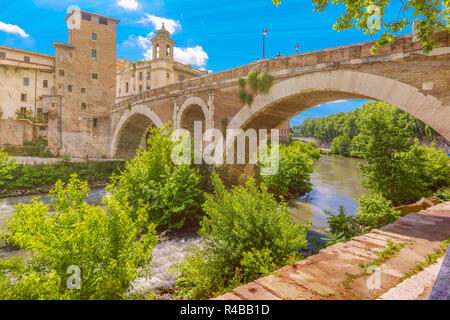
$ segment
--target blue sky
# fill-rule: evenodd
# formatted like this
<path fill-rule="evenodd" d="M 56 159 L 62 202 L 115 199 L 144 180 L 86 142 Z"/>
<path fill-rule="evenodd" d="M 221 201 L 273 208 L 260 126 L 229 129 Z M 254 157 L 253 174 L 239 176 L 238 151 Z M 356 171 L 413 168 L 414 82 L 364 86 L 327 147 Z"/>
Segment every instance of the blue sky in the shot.
<path fill-rule="evenodd" d="M 343 6 L 331 6 L 323 13 L 313 12 L 312 0 L 284 0 L 279 7 L 274 6 L 271 0 L 229 0 L 225 1 L 197 0 L 67 0 L 0 0 L 0 44 L 50 54 L 54 53 L 52 41 L 67 42 L 67 29 L 64 20 L 69 5 L 76 5 L 82 9 L 117 18 L 122 20 L 117 29 L 117 57 L 138 60 L 145 58 L 150 52 L 149 40 L 155 30 L 164 21 L 172 33 L 177 49 L 174 54 L 178 60 L 215 72 L 249 63 L 262 56 L 262 30 L 268 27 L 268 34 L 266 38 L 266 57 L 275 57 L 279 51 L 282 55 L 295 54 L 295 44 L 300 44 L 300 52 L 304 52 L 359 42 L 374 39 L 355 29 L 341 32 L 333 31 L 333 24 L 343 11 Z M 361 105 L 362 101 L 357 100 L 328 104 L 320 108 L 313 108 L 293 119 L 292 124 L 297 126 L 306 117 L 322 116 L 341 111 L 349 111 Z M 392 14 L 397 15 L 398 10 L 392 7 Z M 402 33 L 411 32 L 409 28 Z"/>

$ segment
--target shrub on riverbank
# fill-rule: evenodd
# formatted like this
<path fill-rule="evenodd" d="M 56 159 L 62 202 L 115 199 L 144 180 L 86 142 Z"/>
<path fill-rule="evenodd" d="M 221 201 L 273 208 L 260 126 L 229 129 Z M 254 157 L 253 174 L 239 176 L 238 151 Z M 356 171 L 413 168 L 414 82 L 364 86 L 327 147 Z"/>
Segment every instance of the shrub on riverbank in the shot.
<path fill-rule="evenodd" d="M 151 262 L 153 249 L 157 241 L 153 225 L 149 225 L 146 211 L 141 208 L 136 211 L 137 218 L 134 222 L 127 213 L 130 209 L 126 202 L 118 199 L 113 195 L 104 198 L 103 203 L 106 210 L 99 206 L 89 205 L 84 201 L 89 190 L 86 182 L 81 182 L 74 174 L 66 186 L 60 181 L 56 183 L 55 188 L 50 194 L 53 199 L 53 204 L 43 204 L 39 199 L 35 199 L 29 204 L 19 204 L 14 215 L 10 218 L 7 231 L 1 234 L 2 240 L 12 243 L 31 252 L 31 256 L 27 258 L 20 257 L 0 261 L 0 299 L 58 300 L 63 299 L 85 300 L 92 299 L 124 299 L 131 283 L 139 277 L 147 275 L 143 268 Z M 139 232 L 144 224 L 148 232 L 143 235 Z"/>
<path fill-rule="evenodd" d="M 189 165 L 175 165 L 171 158 L 172 150 L 177 143 L 172 141 L 172 132 L 167 125 L 165 128 L 154 128 L 150 130 L 147 150 L 139 150 L 137 157 L 127 162 L 125 170 L 112 178 L 113 183 L 108 189 L 118 194 L 122 194 L 127 196 L 133 209 L 130 213 L 133 217 L 135 211 L 143 204 L 148 206 L 149 220 L 159 226 L 171 229 L 180 229 L 186 222 L 193 223 L 198 222 L 202 216 L 201 205 L 203 201 L 203 194 L 200 185 L 201 178 L 198 171 Z"/>
<path fill-rule="evenodd" d="M 30 166 L 19 164 L 14 166 L 9 175 L 0 175 L 0 190 L 32 189 L 41 187 L 52 186 L 59 180 L 67 183 L 71 175 L 75 173 L 79 176 L 81 180 L 89 182 L 104 182 L 109 181 L 109 177 L 115 172 L 119 171 L 123 166 L 123 162 L 119 161 L 101 162 L 95 162 L 88 160 L 79 163 L 64 161 L 54 164 L 46 164 Z"/>
<path fill-rule="evenodd" d="M 7 153 L 2 150 L 4 149 L 0 149 L 0 188 L 5 187 L 5 186 L 12 178 L 12 173 L 16 168 L 17 166 L 14 161 Z"/>
<path fill-rule="evenodd" d="M 297 195 L 306 193 L 311 190 L 311 186 L 309 182 L 311 173 L 313 172 L 314 166 L 314 160 L 320 158 L 320 150 L 312 143 L 306 144 L 300 141 L 295 141 L 288 145 L 279 145 L 279 167 L 277 172 L 273 175 L 261 175 L 260 180 L 268 187 L 269 191 L 278 196 L 289 197 L 292 195 Z M 262 162 L 259 168 L 260 170 L 266 166 Z M 272 151 L 268 150 L 268 155 L 270 155 Z"/>
<path fill-rule="evenodd" d="M 328 216 L 327 220 L 329 225 L 331 234 L 338 242 L 343 241 L 348 241 L 353 237 L 370 232 L 372 229 L 379 228 L 392 223 L 399 219 L 399 212 L 392 208 L 392 203 L 379 194 L 373 193 L 371 194 L 364 194 L 358 201 L 360 206 L 357 211 L 355 216 L 347 216 L 343 207 L 340 206 L 338 215 L 333 214 L 329 211 L 325 210 L 324 213 Z"/>
<path fill-rule="evenodd" d="M 203 207 L 206 214 L 201 223 L 202 229 L 198 232 L 204 239 L 204 244 L 191 250 L 183 262 L 175 266 L 174 271 L 180 273 L 177 283 L 178 294 L 187 298 L 200 299 L 206 299 L 222 293 L 228 289 L 256 279 L 302 257 L 298 250 L 307 246 L 306 238 L 307 226 L 297 225 L 292 222 L 289 208 L 284 202 L 278 203 L 274 198 L 264 187 L 259 188 L 252 179 L 244 186 L 237 186 L 228 191 L 217 174 L 213 174 L 214 194 L 206 194 L 206 201 Z"/>
<path fill-rule="evenodd" d="M 420 147 L 417 141 L 411 142 L 408 126 L 408 117 L 405 113 L 398 114 L 398 110 L 394 106 L 381 102 L 365 103 L 358 120 L 359 135 L 354 138 L 353 143 L 356 148 L 355 153 L 367 161 L 360 165 L 363 178 L 362 185 L 369 190 L 382 194 L 385 198 L 390 200 L 396 205 L 413 202 L 424 196 L 430 195 L 435 191 L 450 184 L 450 169 L 447 156 L 442 150 L 438 150 L 433 147 Z"/>

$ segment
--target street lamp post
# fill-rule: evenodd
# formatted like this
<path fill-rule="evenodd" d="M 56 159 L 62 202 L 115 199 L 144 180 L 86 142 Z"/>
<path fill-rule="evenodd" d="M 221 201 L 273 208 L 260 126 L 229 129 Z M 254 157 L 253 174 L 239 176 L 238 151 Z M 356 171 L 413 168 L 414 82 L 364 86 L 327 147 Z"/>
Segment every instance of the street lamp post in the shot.
<path fill-rule="evenodd" d="M 265 38 L 267 34 L 267 28 L 265 28 L 263 32 L 263 61 L 265 58 Z"/>
<path fill-rule="evenodd" d="M 296 49 L 297 55 L 299 52 L 299 44 L 297 43 L 295 47 Z"/>

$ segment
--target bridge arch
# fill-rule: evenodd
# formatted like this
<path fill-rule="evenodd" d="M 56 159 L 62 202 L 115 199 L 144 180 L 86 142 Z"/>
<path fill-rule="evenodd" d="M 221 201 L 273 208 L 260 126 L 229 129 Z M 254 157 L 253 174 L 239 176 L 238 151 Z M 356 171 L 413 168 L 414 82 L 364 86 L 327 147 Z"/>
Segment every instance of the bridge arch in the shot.
<path fill-rule="evenodd" d="M 275 128 L 296 115 L 312 107 L 328 102 L 345 99 L 362 99 L 383 101 L 391 104 L 425 122 L 448 140 L 450 140 L 450 106 L 443 105 L 441 101 L 435 97 L 421 93 L 416 87 L 385 77 L 357 71 L 337 70 L 300 75 L 275 84 L 270 90 L 269 94 L 256 96 L 252 105 L 246 105 L 235 115 L 228 125 L 228 129 L 266 129 Z"/>
<path fill-rule="evenodd" d="M 189 130 L 192 124 L 187 122 L 198 120 L 204 122 L 203 131 L 207 130 L 212 128 L 212 112 L 206 103 L 199 97 L 189 97 L 183 104 L 178 111 L 176 115 L 176 119 L 175 128 L 179 129 L 183 128 Z"/>
<path fill-rule="evenodd" d="M 149 128 L 152 126 L 163 127 L 163 123 L 156 113 L 152 111 L 145 105 L 136 105 L 122 115 L 118 122 L 112 138 L 111 151 L 112 157 L 123 158 L 133 157 L 140 146 L 144 145 L 146 136 Z"/>

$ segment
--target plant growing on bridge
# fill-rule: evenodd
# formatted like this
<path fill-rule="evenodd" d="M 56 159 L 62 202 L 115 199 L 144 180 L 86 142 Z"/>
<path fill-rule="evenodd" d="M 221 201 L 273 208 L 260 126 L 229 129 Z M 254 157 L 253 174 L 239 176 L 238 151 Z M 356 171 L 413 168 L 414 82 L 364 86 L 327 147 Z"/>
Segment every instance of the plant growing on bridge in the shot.
<path fill-rule="evenodd" d="M 268 73 L 264 72 L 260 73 L 254 70 L 249 71 L 247 78 L 248 83 L 252 91 L 256 94 L 260 93 L 267 94 L 269 91 L 273 83 L 273 77 Z M 251 105 L 253 101 L 253 94 L 246 91 L 246 81 L 241 78 L 238 80 L 239 90 L 239 97 L 242 102 Z"/>
<path fill-rule="evenodd" d="M 157 241 L 153 225 L 148 224 L 148 216 L 144 207 L 135 211 L 137 219 L 133 221 L 127 212 L 131 209 L 124 198 L 117 198 L 114 194 L 103 199 L 104 207 L 89 205 L 85 201 L 89 188 L 74 175 L 66 186 L 60 180 L 50 195 L 53 199 L 53 204 L 44 204 L 38 197 L 29 204 L 19 204 L 14 215 L 10 220 L 7 231 L 1 234 L 1 238 L 31 252 L 30 258 L 16 258 L 0 261 L 0 299 L 76 299 L 124 299 L 132 282 L 139 277 L 148 275 L 144 268 L 151 262 L 153 248 Z M 141 234 L 141 226 L 146 226 L 147 234 Z"/>
<path fill-rule="evenodd" d="M 384 1 L 344 0 L 328 1 L 330 0 L 313 0 L 314 10 L 322 13 L 330 4 L 337 5 L 345 4 L 346 10 L 336 22 L 334 26 L 335 30 L 340 31 L 350 29 L 356 26 L 360 30 L 369 35 L 376 35 L 381 29 L 385 30 L 372 49 L 372 53 L 377 53 L 379 48 L 388 44 L 394 41 L 394 34 L 411 25 L 414 18 L 419 17 L 423 20 L 417 26 L 418 33 L 417 36 L 423 44 L 424 52 L 428 53 L 436 46 L 437 40 L 433 37 L 435 30 L 449 30 L 450 20 L 450 0 L 411 0 L 401 1 L 401 5 L 397 6 L 392 5 L 390 0 Z M 394 11 L 392 16 L 396 16 L 397 18 L 387 22 L 390 10 Z M 282 2 L 278 0 L 273 0 L 273 3 L 278 6 Z M 379 6 L 376 9 L 373 5 Z"/>
<path fill-rule="evenodd" d="M 204 299 L 218 295 L 238 285 L 254 280 L 271 272 L 293 260 L 302 258 L 298 249 L 306 247 L 307 243 L 306 238 L 307 226 L 294 224 L 290 215 L 290 209 L 284 202 L 278 203 L 263 185 L 260 189 L 252 179 L 244 186 L 237 186 L 228 191 L 217 174 L 213 174 L 214 194 L 208 194 L 203 208 L 206 214 L 201 223 L 202 229 L 198 232 L 204 239 L 204 244 L 194 248 L 181 264 L 175 266 L 173 271 L 181 274 L 176 283 L 178 294 L 187 298 Z"/>
<path fill-rule="evenodd" d="M 320 158 L 320 150 L 312 143 L 306 144 L 300 141 L 295 141 L 288 145 L 280 145 L 279 154 L 279 168 L 276 174 L 272 175 L 261 175 L 260 179 L 268 188 L 272 192 L 277 196 L 290 197 L 296 195 L 303 194 L 310 191 L 311 187 L 309 182 L 310 176 L 314 168 L 314 160 Z M 260 161 L 260 165 L 259 170 L 265 167 L 264 161 Z M 267 153 L 270 154 L 270 149 Z"/>
<path fill-rule="evenodd" d="M 200 183 L 201 178 L 198 170 L 188 165 L 175 165 L 171 158 L 172 150 L 179 141 L 172 142 L 172 131 L 169 124 L 164 128 L 151 128 L 148 140 L 147 150 L 140 149 L 136 158 L 127 162 L 125 170 L 112 178 L 113 184 L 109 187 L 112 192 L 126 196 L 133 209 L 129 212 L 134 217 L 141 204 L 147 205 L 149 220 L 159 226 L 171 229 L 179 229 L 186 223 L 196 223 L 202 217 L 201 206 L 203 199 Z"/>

